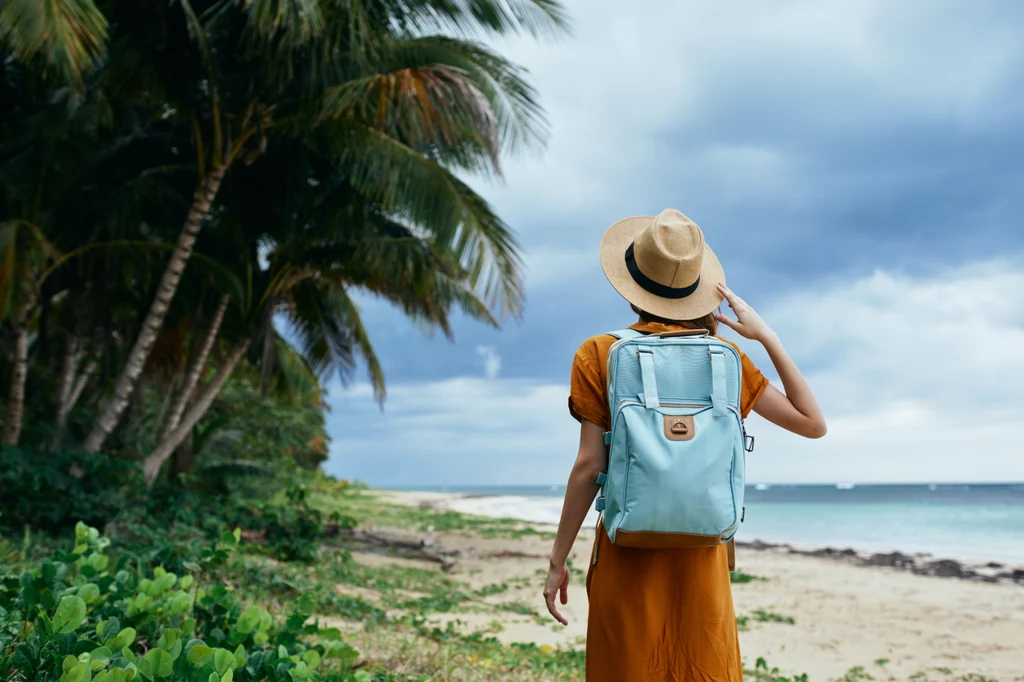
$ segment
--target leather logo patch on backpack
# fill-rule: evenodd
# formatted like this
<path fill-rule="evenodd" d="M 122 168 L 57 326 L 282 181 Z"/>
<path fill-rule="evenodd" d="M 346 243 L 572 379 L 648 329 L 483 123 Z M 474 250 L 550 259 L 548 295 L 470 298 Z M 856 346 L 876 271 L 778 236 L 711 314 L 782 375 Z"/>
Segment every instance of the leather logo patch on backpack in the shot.
<path fill-rule="evenodd" d="M 693 415 L 678 416 L 664 415 L 664 430 L 665 436 L 668 440 L 681 441 L 685 441 L 693 439 L 695 435 L 695 427 Z"/>

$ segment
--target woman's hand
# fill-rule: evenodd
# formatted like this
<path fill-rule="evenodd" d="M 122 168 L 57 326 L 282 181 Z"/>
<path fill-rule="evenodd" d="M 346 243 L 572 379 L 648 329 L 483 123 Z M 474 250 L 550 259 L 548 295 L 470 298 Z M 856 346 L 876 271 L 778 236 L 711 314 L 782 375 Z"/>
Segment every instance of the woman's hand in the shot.
<path fill-rule="evenodd" d="M 568 620 L 558 612 L 555 602 L 556 595 L 560 595 L 560 601 L 564 606 L 567 602 L 567 590 L 569 582 L 569 572 L 567 566 L 563 563 L 558 565 L 554 564 L 550 565 L 543 594 L 550 614 L 563 625 L 568 625 Z"/>
<path fill-rule="evenodd" d="M 729 327 L 745 338 L 763 343 L 770 338 L 773 332 L 754 310 L 742 299 L 735 294 L 723 283 L 719 283 L 717 287 L 736 316 L 736 321 L 717 312 L 713 315 L 717 321 Z"/>

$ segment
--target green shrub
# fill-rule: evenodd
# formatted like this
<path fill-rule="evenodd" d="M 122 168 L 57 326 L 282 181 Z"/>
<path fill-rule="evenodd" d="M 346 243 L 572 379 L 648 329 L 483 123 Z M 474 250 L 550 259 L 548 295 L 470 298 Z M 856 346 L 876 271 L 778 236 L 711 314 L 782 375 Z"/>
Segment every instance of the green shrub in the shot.
<path fill-rule="evenodd" d="M 106 551 L 110 542 L 95 529 L 80 523 L 76 526 L 74 547 L 33 565 L 20 574 L 0 573 L 0 679 L 46 682 L 128 682 L 133 679 L 199 682 L 292 682 L 303 679 L 342 682 L 371 680 L 369 673 L 351 669 L 358 653 L 341 640 L 338 630 L 322 629 L 309 621 L 317 606 L 315 595 L 306 593 L 295 601 L 286 617 L 276 619 L 260 607 L 243 604 L 231 589 L 219 584 L 202 585 L 189 572 L 180 576 L 159 566 L 150 567 L 125 557 L 114 563 Z M 217 563 L 233 550 L 241 533 L 225 533 L 204 557 L 194 557 L 196 562 Z"/>
<path fill-rule="evenodd" d="M 0 449 L 0 526 L 19 532 L 24 525 L 54 533 L 70 530 L 79 519 L 92 527 L 101 527 L 135 503 L 132 493 L 145 489 L 140 469 L 135 463 L 103 453 L 88 453 L 72 450 L 46 452 L 9 447 Z"/>

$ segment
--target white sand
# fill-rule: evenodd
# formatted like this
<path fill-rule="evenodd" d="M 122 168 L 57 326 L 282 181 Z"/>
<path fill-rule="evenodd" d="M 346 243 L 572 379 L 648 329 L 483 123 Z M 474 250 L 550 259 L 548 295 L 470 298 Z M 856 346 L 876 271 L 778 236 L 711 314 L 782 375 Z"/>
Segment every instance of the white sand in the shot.
<path fill-rule="evenodd" d="M 947 668 L 958 674 L 978 673 L 1002 681 L 1024 681 L 1024 586 L 981 583 L 956 579 L 920 576 L 894 569 L 856 566 L 831 559 L 792 555 L 781 549 L 757 551 L 739 549 L 739 569 L 769 580 L 733 586 L 737 613 L 744 616 L 760 609 L 794 618 L 795 624 L 751 622 L 749 631 L 741 632 L 742 654 L 749 663 L 762 656 L 787 674 L 808 673 L 812 681 L 842 677 L 851 667 L 862 666 L 877 679 L 906 679 L 915 673 L 928 672 L 930 681 L 948 679 L 934 669 Z M 530 583 L 498 597 L 495 601 L 523 601 L 545 614 L 539 570 L 545 568 L 549 543 L 535 538 L 520 540 L 481 539 L 455 534 L 438 535 L 437 543 L 464 550 L 454 574 L 476 587 L 517 578 Z M 505 641 L 532 641 L 539 644 L 580 645 L 586 634 L 587 602 L 583 580 L 576 577 L 570 589 L 569 604 L 563 609 L 571 624 L 566 628 L 511 613 L 501 618 L 504 629 L 498 636 Z M 423 503 L 488 516 L 525 517 L 536 502 L 513 498 L 479 498 L 446 493 L 388 493 L 395 502 L 416 505 Z M 576 565 L 586 570 L 594 532 L 583 530 L 572 555 Z M 487 614 L 458 614 L 441 620 L 459 618 L 468 629 L 485 628 L 495 617 Z M 493 557 L 507 551 L 521 556 Z M 888 658 L 883 667 L 875 663 Z"/>

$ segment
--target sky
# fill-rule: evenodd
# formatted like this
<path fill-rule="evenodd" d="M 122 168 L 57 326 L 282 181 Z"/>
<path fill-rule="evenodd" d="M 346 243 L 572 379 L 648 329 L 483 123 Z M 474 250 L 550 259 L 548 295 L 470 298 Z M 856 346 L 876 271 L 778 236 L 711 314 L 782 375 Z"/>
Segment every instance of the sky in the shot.
<path fill-rule="evenodd" d="M 572 355 L 586 337 L 630 325 L 636 318 L 600 272 L 597 247 L 606 228 L 620 218 L 678 208 L 696 222 L 725 267 L 728 283 L 775 329 L 814 389 L 830 426 L 824 440 L 803 440 L 752 416 L 747 424 L 758 445 L 747 461 L 750 483 L 1024 481 L 1024 40 L 1024 2 L 901 0 L 735 2 L 570 0 L 573 34 L 558 40 L 509 39 L 496 47 L 529 71 L 550 121 L 550 140 L 544 152 L 506 159 L 504 180 L 471 182 L 518 234 L 524 250 L 527 302 L 522 321 L 506 320 L 499 331 L 463 319 L 455 323 L 455 342 L 425 334 L 379 300 L 362 298 L 363 314 L 386 373 L 389 394 L 381 411 L 362 373 L 330 388 L 328 473 L 381 486 L 564 484 L 577 451 L 579 427 L 566 410 Z M 771 363 L 759 345 L 740 341 L 742 348 L 780 389 Z"/>

